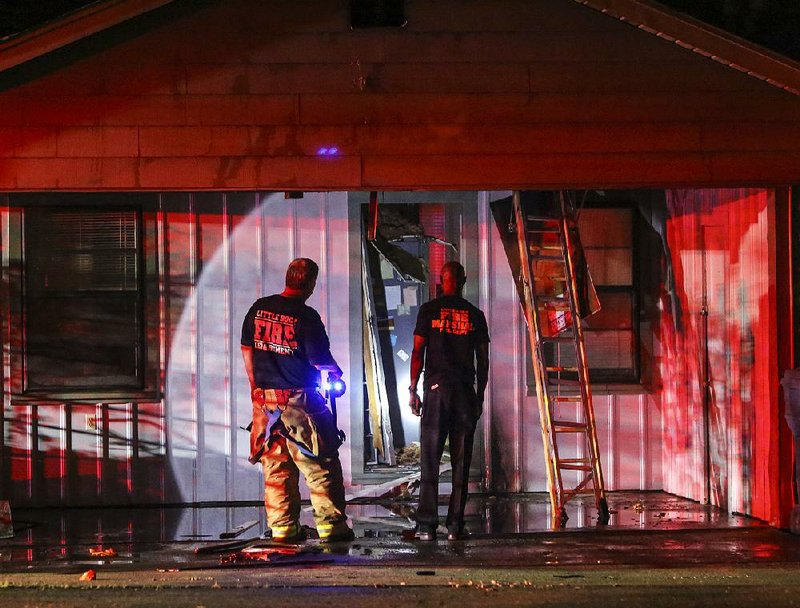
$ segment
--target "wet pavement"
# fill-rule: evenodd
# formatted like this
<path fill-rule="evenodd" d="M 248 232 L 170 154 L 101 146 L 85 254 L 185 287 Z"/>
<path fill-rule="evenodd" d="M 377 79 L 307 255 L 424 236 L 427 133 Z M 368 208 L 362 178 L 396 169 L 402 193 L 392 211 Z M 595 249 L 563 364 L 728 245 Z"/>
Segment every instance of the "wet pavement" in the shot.
<path fill-rule="evenodd" d="M 272 596 L 293 605 L 302 599 L 328 606 L 332 598 L 347 595 L 347 605 L 357 606 L 405 597 L 410 603 L 448 605 L 469 590 L 459 605 L 478 605 L 479 594 L 494 593 L 491 605 L 535 605 L 546 599 L 551 605 L 588 605 L 599 598 L 627 598 L 627 605 L 670 605 L 680 597 L 683 605 L 762 605 L 766 597 L 774 605 L 791 605 L 800 586 L 800 538 L 749 519 L 660 492 L 608 494 L 612 518 L 608 526 L 597 526 L 593 502 L 573 504 L 566 529 L 551 530 L 547 495 L 476 496 L 470 500 L 468 522 L 472 535 L 467 540 L 423 542 L 412 539 L 413 501 L 356 500 L 347 507 L 357 536 L 353 542 L 325 545 L 314 539 L 281 549 L 259 538 L 265 524 L 260 505 L 224 505 L 184 508 L 14 510 L 15 537 L 0 541 L 0 607 L 20 603 L 31 606 L 209 606 L 209 599 L 196 599 L 194 591 L 226 589 L 224 598 L 215 596 L 214 605 L 242 605 L 244 589 L 269 588 Z M 220 540 L 219 536 L 244 524 L 249 527 L 233 539 Z M 89 569 L 96 574 L 92 582 L 78 580 Z M 310 523 L 310 510 L 305 508 L 302 517 Z M 430 589 L 421 596 L 411 589 Z M 83 592 L 93 590 L 89 604 Z M 732 589 L 736 602 L 727 602 Z M 569 591 L 569 599 L 557 591 Z"/>

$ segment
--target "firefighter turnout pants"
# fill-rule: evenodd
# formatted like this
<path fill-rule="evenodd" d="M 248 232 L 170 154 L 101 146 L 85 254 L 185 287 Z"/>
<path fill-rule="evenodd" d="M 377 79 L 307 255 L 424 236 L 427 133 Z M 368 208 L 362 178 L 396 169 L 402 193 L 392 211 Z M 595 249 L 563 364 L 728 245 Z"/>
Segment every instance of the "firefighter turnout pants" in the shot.
<path fill-rule="evenodd" d="M 300 531 L 299 519 L 301 507 L 299 477 L 302 473 L 309 490 L 317 531 L 321 539 L 342 535 L 350 532 L 346 521 L 343 476 L 338 453 L 337 429 L 323 398 L 316 391 L 299 389 L 283 390 L 264 389 L 262 401 L 259 394 L 253 396 L 253 426 L 251 430 L 251 461 L 260 460 L 263 468 L 265 487 L 264 500 L 268 523 L 274 540 L 282 540 L 296 536 Z"/>

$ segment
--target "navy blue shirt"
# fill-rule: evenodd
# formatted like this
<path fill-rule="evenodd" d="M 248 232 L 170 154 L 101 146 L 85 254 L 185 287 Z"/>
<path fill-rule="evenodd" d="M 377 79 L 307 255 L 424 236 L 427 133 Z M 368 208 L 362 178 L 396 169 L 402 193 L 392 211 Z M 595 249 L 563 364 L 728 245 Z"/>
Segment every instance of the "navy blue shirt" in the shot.
<path fill-rule="evenodd" d="M 436 384 L 462 383 L 473 384 L 475 376 L 475 356 L 478 346 L 489 342 L 488 329 L 484 313 L 461 296 L 441 296 L 420 306 L 414 333 L 426 339 L 427 343 L 424 366 L 424 389 Z"/>
<path fill-rule="evenodd" d="M 311 388 L 319 386 L 320 374 L 313 364 L 329 365 L 336 364 L 330 352 L 329 340 L 323 323 L 318 313 L 299 299 L 276 295 L 261 298 L 253 304 L 245 317 L 242 327 L 241 344 L 253 348 L 253 368 L 255 384 L 261 388 L 283 389 L 294 388 Z"/>

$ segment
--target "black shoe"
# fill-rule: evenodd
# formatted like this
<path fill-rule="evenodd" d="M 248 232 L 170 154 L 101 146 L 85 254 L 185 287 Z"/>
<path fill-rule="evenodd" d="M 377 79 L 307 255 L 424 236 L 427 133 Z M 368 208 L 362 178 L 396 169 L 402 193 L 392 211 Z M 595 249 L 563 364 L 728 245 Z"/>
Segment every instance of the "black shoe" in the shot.
<path fill-rule="evenodd" d="M 449 530 L 447 537 L 448 541 L 455 541 L 464 540 L 468 539 L 471 535 L 467 530 L 462 528 L 461 530 Z"/>

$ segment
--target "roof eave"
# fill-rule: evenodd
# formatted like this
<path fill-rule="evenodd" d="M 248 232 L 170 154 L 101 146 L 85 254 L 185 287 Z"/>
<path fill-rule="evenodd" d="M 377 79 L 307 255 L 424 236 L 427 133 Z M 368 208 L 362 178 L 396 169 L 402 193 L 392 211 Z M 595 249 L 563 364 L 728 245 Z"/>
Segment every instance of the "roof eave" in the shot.
<path fill-rule="evenodd" d="M 792 94 L 800 96 L 800 63 L 700 21 L 649 0 L 572 0 L 580 4 L 599 11 L 651 34 L 699 54 Z"/>
<path fill-rule="evenodd" d="M 109 0 L 104 2 L 98 2 L 68 14 L 32 30 L 26 31 L 0 42 L 0 73 L 57 50 L 70 44 L 173 2 L 175 0 Z"/>

